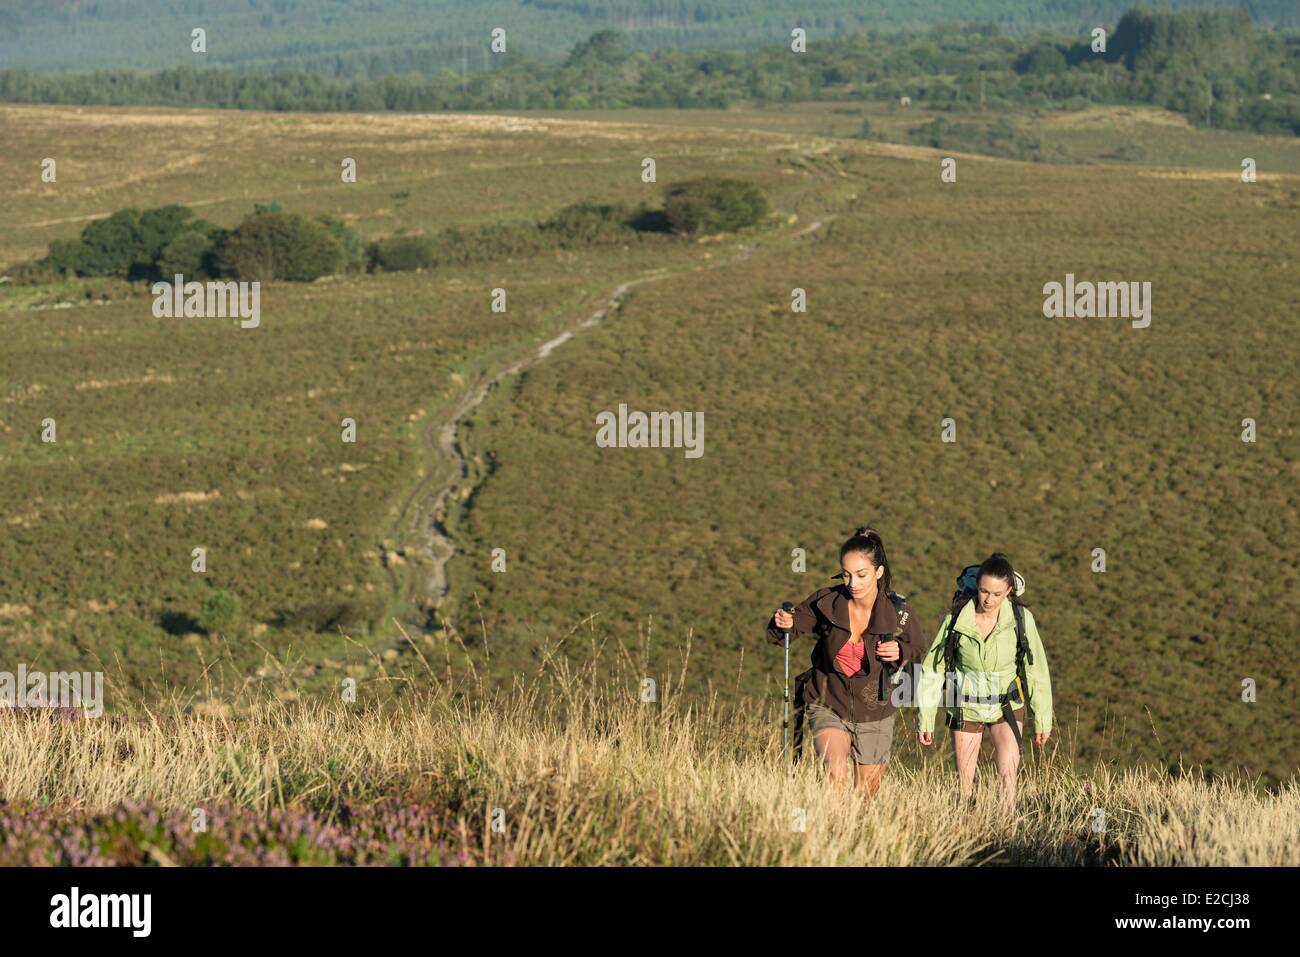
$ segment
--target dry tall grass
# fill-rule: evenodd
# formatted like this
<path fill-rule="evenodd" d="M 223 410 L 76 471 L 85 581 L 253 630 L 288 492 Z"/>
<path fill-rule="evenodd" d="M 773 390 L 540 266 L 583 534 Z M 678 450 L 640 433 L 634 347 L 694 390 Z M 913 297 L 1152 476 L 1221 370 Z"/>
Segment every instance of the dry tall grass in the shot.
<path fill-rule="evenodd" d="M 655 702 L 640 701 L 640 665 L 627 654 L 606 673 L 549 655 L 537 675 L 504 694 L 433 680 L 430 690 L 393 696 L 367 707 L 339 702 L 257 703 L 235 718 L 148 714 L 143 718 L 58 721 L 16 712 L 0 718 L 0 798 L 95 811 L 140 799 L 166 808 L 189 809 L 224 800 L 259 809 L 304 805 L 322 811 L 395 796 L 449 808 L 489 859 L 509 858 L 524 864 L 939 865 L 997 864 L 1300 865 L 1300 790 L 1294 781 L 1274 794 L 1189 773 L 1174 778 L 1151 768 L 1079 770 L 1057 753 L 1022 766 L 1018 811 L 1011 819 L 1000 813 L 990 766 L 984 764 L 973 801 L 958 800 L 954 774 L 945 760 L 891 769 L 876 799 L 832 793 L 810 759 L 786 772 L 770 701 L 733 708 L 688 706 L 675 691 L 683 676 L 663 676 Z M 503 830 L 490 826 L 495 808 L 504 809 Z M 390 674 L 387 687 L 402 686 L 406 678 Z"/>

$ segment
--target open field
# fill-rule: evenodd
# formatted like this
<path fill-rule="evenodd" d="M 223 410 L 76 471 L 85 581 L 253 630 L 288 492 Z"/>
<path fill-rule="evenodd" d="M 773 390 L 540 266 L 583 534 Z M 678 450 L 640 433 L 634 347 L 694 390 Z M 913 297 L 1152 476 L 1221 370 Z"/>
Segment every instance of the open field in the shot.
<path fill-rule="evenodd" d="M 397 640 L 389 614 L 422 623 L 423 611 L 398 601 L 410 545 L 398 519 L 418 481 L 434 466 L 419 439 L 470 382 L 584 318 L 618 283 L 643 275 L 699 268 L 723 250 L 644 233 L 636 244 L 426 273 L 336 277 L 310 285 L 277 283 L 264 290 L 265 325 L 246 332 L 234 324 L 155 319 L 146 287 L 106 279 L 46 287 L 0 286 L 0 319 L 5 345 L 0 420 L 6 584 L 0 630 L 7 651 L 50 667 L 93 666 L 115 677 L 118 701 L 135 689 L 187 687 L 216 659 L 268 677 L 267 652 L 297 661 L 323 684 L 366 671 L 370 659 L 349 640 L 373 631 L 366 642 L 384 651 Z M 573 201 L 658 202 L 660 186 L 640 183 L 640 158 L 655 155 L 665 178 L 743 171 L 769 188 L 781 216 L 813 213 L 826 198 L 811 187 L 818 175 L 795 138 L 491 117 L 334 117 L 3 108 L 0 121 L 17 149 L 6 154 L 3 174 L 19 184 L 8 199 L 1 260 L 32 257 L 54 238 L 75 236 L 87 218 L 131 204 L 189 203 L 218 224 L 231 225 L 257 201 L 279 199 L 294 211 L 340 215 L 366 236 L 435 230 L 449 225 L 544 216 Z M 243 601 L 248 621 L 238 634 L 203 636 L 192 618 L 212 588 L 226 589 Z M 20 156 L 59 156 L 59 182 L 35 185 L 19 168 Z M 359 183 L 344 185 L 326 169 L 345 155 L 358 159 Z M 510 293 L 507 315 L 490 312 L 490 289 L 500 286 Z M 188 570 L 195 545 L 210 549 L 208 575 Z M 56 444 L 39 442 L 40 423 L 49 416 L 59 425 Z M 338 441 L 343 417 L 358 421 L 358 443 Z M 339 602 L 347 605 L 347 621 L 330 621 Z"/>
<path fill-rule="evenodd" d="M 659 198 L 660 189 L 640 181 L 639 159 L 650 154 L 661 163 L 660 182 L 706 173 L 745 172 L 747 162 L 769 167 L 761 178 L 771 183 L 782 153 L 796 153 L 798 140 L 794 135 L 666 129 L 651 125 L 472 114 L 290 114 L 225 111 L 0 105 L 0 125 L 7 147 L 0 163 L 7 184 L 0 263 L 40 254 L 51 239 L 75 236 L 86 219 L 130 205 L 188 204 L 213 222 L 232 224 L 258 200 L 277 199 L 297 212 L 336 215 L 367 235 L 542 215 L 581 200 L 628 201 Z M 47 156 L 58 160 L 59 181 L 41 183 L 38 163 Z M 357 160 L 358 183 L 340 182 L 340 163 L 345 156 Z"/>
<path fill-rule="evenodd" d="M 355 276 L 264 289 L 262 328 L 152 318 L 147 289 L 89 283 L 53 288 L 0 287 L 0 487 L 5 493 L 0 641 L 8 660 L 106 671 L 111 708 L 132 712 L 158 696 L 221 714 L 248 684 L 291 700 L 356 677 L 363 702 L 388 686 L 383 668 L 425 654 L 502 689 L 546 657 L 585 662 L 593 646 L 642 634 L 649 648 L 640 677 L 673 674 L 689 634 L 693 663 L 682 690 L 687 701 L 772 699 L 780 655 L 757 638 L 772 607 L 825 585 L 844 535 L 865 521 L 882 529 L 902 590 L 933 632 L 958 568 L 1000 547 L 1022 568 L 1051 659 L 1063 750 L 1086 776 L 1093 762 L 1201 763 L 1209 772 L 1277 785 L 1300 767 L 1293 655 L 1298 624 L 1295 316 L 1300 306 L 1300 182 L 1282 145 L 1251 186 L 1233 176 L 1243 144 L 1152 122 L 1209 159 L 1192 171 L 1139 164 L 1072 166 L 960 157 L 957 183 L 939 181 L 940 150 L 828 137 L 821 131 L 676 125 L 506 116 L 312 115 L 4 106 L 0 264 L 29 258 L 115 208 L 180 202 L 229 227 L 257 201 L 280 200 L 289 211 L 340 216 L 365 236 L 545 216 L 574 201 L 657 203 L 663 184 L 707 173 L 752 179 L 767 191 L 777 214 L 753 233 L 702 242 L 648 236 L 638 245 L 419 273 Z M 412 489 L 439 467 L 423 440 L 470 388 L 561 332 L 581 329 L 539 363 L 494 389 L 459 431 L 469 470 L 444 520 L 455 545 L 441 630 L 406 643 L 390 620 L 418 626 L 426 610 L 403 600 L 411 543 L 395 532 Z M 618 407 L 704 411 L 705 454 L 595 447 L 595 415 Z M 1134 330 L 1125 319 L 1043 319 L 1043 284 L 1066 277 L 1152 283 L 1152 326 Z M 125 798 L 179 803 L 262 793 L 143 786 L 56 795 L 11 778 L 6 799 L 61 799 L 102 810 Z M 892 863 L 965 861 L 1007 843 L 981 832 L 962 845 L 880 846 Z M 231 635 L 202 635 L 192 618 L 213 586 L 240 596 L 247 622 Z M 598 326 L 580 323 L 623 282 L 657 273 Z M 1057 124 L 1096 154 L 1128 136 Z M 541 843 L 530 859 L 590 861 L 596 852 Z M 727 861 L 729 843 L 717 833 L 691 860 Z M 210 548 L 208 576 L 188 570 L 193 546 Z M 488 311 L 489 290 L 511 290 L 506 316 Z M 358 420 L 357 446 L 338 443 L 342 417 Z M 39 160 L 58 158 L 59 182 L 39 183 Z M 358 159 L 359 183 L 338 182 L 341 158 Z M 640 182 L 644 156 L 658 159 L 660 186 Z M 1259 442 L 1240 442 L 1242 418 L 1258 420 Z M 58 443 L 38 441 L 43 418 L 57 419 Z M 926 759 L 903 748 L 899 763 L 922 775 Z M 790 572 L 794 547 L 808 549 L 808 573 Z M 808 313 L 790 313 L 793 288 L 807 290 Z M 941 419 L 956 419 L 958 442 L 940 442 Z M 490 571 L 492 548 L 506 549 L 508 572 Z M 821 850 L 866 862 L 867 846 Z M 346 628 L 320 608 L 348 602 Z M 1096 547 L 1107 549 L 1107 573 L 1089 568 Z M 581 642 L 551 645 L 586 620 Z M 1241 701 L 1245 678 L 1257 683 L 1258 701 Z"/>
<path fill-rule="evenodd" d="M 864 119 L 871 123 L 871 141 L 909 144 L 921 138 L 909 135 L 938 118 L 985 133 L 1005 121 L 1021 133 L 1024 140 L 1039 143 L 1037 150 L 1024 150 L 1026 159 L 1036 154 L 1051 163 L 1176 166 L 1239 173 L 1242 157 L 1253 157 L 1263 171 L 1300 175 L 1300 138 L 1195 128 L 1183 115 L 1148 106 L 1096 106 L 1078 109 L 1027 109 L 1009 114 L 999 110 L 951 112 L 915 104 L 907 106 L 876 101 L 850 102 L 819 101 L 793 104 L 737 104 L 728 109 L 642 109 L 530 112 L 530 116 L 562 118 L 577 116 L 608 122 L 660 123 L 676 127 L 762 130 L 832 138 L 854 138 L 861 130 Z M 947 152 L 983 152 L 990 144 L 961 143 L 960 139 Z"/>

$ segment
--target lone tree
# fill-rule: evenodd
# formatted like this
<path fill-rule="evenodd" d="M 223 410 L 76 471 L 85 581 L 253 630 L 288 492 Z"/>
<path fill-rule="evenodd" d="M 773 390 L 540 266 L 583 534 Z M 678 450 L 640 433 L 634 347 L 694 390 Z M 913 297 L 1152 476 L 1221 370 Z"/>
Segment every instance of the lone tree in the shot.
<path fill-rule="evenodd" d="M 736 230 L 762 221 L 768 213 L 768 203 L 760 188 L 755 183 L 720 177 L 704 177 L 679 183 L 668 187 L 664 209 L 665 215 L 673 232 L 685 234 L 711 233 Z"/>

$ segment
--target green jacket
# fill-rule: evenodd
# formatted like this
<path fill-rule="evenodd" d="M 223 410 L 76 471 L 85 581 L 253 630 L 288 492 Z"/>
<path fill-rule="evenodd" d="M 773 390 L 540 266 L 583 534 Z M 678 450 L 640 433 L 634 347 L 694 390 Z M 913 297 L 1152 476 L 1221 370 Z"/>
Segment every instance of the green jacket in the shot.
<path fill-rule="evenodd" d="M 1010 599 L 1001 604 L 997 623 L 986 641 L 982 640 L 975 619 L 975 602 L 973 598 L 961 608 L 956 620 L 955 670 L 961 675 L 962 707 L 947 707 L 944 698 L 944 646 L 951 614 L 945 616 L 937 634 L 923 659 L 918 691 L 919 732 L 934 731 L 936 714 L 941 705 L 948 714 L 961 713 L 961 720 L 995 722 L 1002 718 L 1001 706 L 996 703 L 979 703 L 965 700 L 974 697 L 997 697 L 1007 691 L 1015 677 L 1016 636 L 1014 613 Z M 1052 730 L 1052 695 L 1047 659 L 1032 613 L 1024 608 L 1025 630 L 1033 660 L 1025 659 L 1026 683 L 1025 695 L 1036 733 Z"/>

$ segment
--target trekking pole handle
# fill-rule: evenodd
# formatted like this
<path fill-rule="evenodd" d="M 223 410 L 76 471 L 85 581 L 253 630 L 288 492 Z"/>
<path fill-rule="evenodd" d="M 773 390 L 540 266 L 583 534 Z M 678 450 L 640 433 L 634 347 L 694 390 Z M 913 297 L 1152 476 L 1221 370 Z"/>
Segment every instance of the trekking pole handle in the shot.
<path fill-rule="evenodd" d="M 793 611 L 794 607 L 793 603 L 787 601 L 782 603 L 781 610 L 789 613 Z M 782 632 L 783 636 L 788 639 L 790 637 L 791 633 L 789 629 L 783 629 Z"/>

